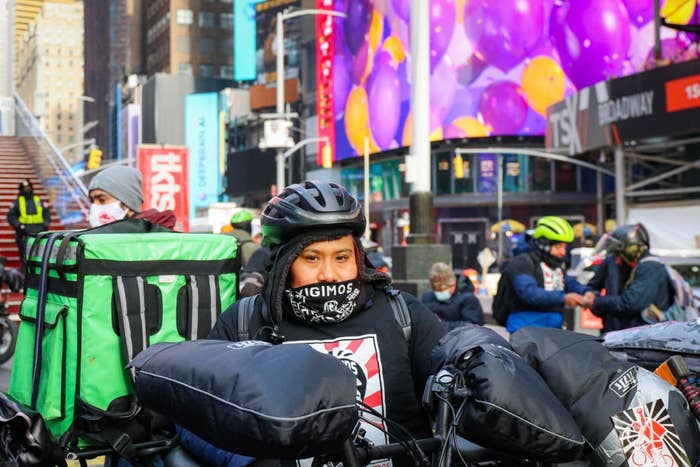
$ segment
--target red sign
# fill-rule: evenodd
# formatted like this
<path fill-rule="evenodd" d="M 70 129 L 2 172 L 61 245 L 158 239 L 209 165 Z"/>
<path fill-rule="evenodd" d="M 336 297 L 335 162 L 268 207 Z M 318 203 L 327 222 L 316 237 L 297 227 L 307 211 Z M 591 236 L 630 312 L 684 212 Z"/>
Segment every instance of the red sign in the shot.
<path fill-rule="evenodd" d="M 666 93 L 666 106 L 667 112 L 672 112 L 684 110 L 697 107 L 700 107 L 700 75 L 696 74 L 691 76 L 686 77 L 669 81 L 665 83 Z"/>
<path fill-rule="evenodd" d="M 169 210 L 174 210 L 179 225 L 178 229 L 186 232 L 189 231 L 188 184 L 187 164 L 188 160 L 188 148 L 183 146 L 138 145 L 138 166 L 143 175 L 144 208 L 154 208 L 160 211 Z"/>
<path fill-rule="evenodd" d="M 324 166 L 323 155 L 323 147 L 329 143 L 331 161 L 335 161 L 335 121 L 333 107 L 333 71 L 334 49 L 334 16 L 321 14 L 316 16 L 316 38 L 317 108 L 317 129 L 318 137 L 326 139 L 319 142 L 317 157 L 318 166 Z M 316 9 L 334 10 L 334 0 L 316 0 Z"/>

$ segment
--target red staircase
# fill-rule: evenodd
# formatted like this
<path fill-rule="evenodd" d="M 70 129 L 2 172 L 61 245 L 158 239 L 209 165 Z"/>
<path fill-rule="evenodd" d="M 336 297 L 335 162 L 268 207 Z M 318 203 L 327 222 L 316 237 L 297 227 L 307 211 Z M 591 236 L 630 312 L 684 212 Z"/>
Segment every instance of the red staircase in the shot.
<path fill-rule="evenodd" d="M 47 194 L 35 172 L 22 144 L 19 138 L 6 136 L 0 136 L 0 255 L 5 256 L 8 260 L 6 267 L 11 268 L 19 268 L 20 264 L 18 251 L 15 241 L 15 234 L 14 230 L 7 221 L 7 214 L 18 193 L 18 187 L 21 180 L 28 179 L 33 183 L 35 193 L 46 203 L 50 206 Z M 8 300 L 8 309 L 12 312 L 18 312 L 23 295 L 19 293 L 10 293 Z M 52 211 L 50 230 L 62 230 L 63 228 L 58 217 Z M 2 292 L 10 292 L 4 286 Z"/>

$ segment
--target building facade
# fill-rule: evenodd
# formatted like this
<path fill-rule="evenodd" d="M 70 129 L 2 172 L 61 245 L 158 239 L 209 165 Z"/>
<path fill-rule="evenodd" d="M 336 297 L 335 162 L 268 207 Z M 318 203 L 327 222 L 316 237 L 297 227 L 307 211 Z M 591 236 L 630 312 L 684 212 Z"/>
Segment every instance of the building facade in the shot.
<path fill-rule="evenodd" d="M 59 149 L 64 149 L 63 154 L 70 164 L 82 160 L 82 131 L 84 119 L 83 109 L 83 2 L 44 2 L 36 18 L 30 24 L 17 45 L 15 75 L 17 92 L 37 118 L 42 128 L 53 141 Z"/>

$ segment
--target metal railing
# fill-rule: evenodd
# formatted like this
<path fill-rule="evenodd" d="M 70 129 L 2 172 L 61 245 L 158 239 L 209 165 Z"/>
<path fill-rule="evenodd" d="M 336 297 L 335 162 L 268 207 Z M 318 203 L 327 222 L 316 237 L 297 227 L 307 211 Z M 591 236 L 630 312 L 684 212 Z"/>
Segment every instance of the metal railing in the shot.
<path fill-rule="evenodd" d="M 83 224 L 88 216 L 90 203 L 86 186 L 74 173 L 60 151 L 41 128 L 38 122 L 19 95 L 15 92 L 16 124 L 16 134 L 20 140 L 39 179 L 47 192 L 52 208 L 64 225 Z"/>

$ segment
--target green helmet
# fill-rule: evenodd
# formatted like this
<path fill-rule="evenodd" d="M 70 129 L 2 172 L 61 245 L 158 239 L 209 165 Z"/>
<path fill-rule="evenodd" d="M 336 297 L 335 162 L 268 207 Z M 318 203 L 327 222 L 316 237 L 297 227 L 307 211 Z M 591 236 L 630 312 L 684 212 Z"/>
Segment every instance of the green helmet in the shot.
<path fill-rule="evenodd" d="M 253 216 L 248 210 L 242 209 L 232 215 L 230 219 L 230 224 L 235 224 L 247 222 L 251 222 L 253 220 Z"/>
<path fill-rule="evenodd" d="M 546 216 L 541 218 L 537 221 L 533 235 L 533 238 L 537 240 L 542 239 L 547 240 L 551 243 L 571 243 L 574 239 L 574 233 L 570 224 L 563 218 L 555 216 Z"/>

